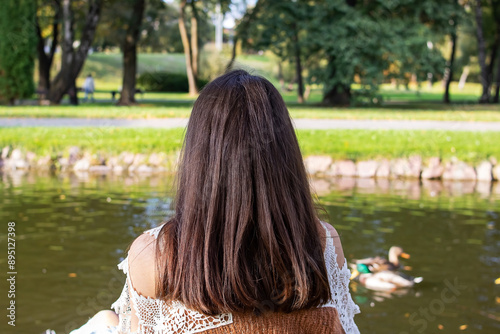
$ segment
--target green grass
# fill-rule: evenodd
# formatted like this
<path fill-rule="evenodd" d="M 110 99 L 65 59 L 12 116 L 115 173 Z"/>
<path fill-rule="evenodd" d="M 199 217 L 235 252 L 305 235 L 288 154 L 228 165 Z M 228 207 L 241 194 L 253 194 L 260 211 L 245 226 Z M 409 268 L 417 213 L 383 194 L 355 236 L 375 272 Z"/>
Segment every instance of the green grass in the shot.
<path fill-rule="evenodd" d="M 370 120 L 384 119 L 403 120 L 435 120 L 466 121 L 470 122 L 477 121 L 489 122 L 493 121 L 500 122 L 500 107 L 493 105 L 461 104 L 443 105 L 431 103 L 418 103 L 403 105 L 391 105 L 374 108 L 343 108 L 321 107 L 312 104 L 302 105 L 290 102 L 288 106 L 292 118 L 333 119 Z M 165 118 L 178 117 L 185 118 L 189 117 L 192 106 L 192 100 L 185 94 L 172 94 L 168 97 L 172 102 L 154 102 L 144 103 L 131 107 L 118 107 L 109 103 L 83 103 L 78 106 L 61 105 L 57 106 L 0 106 L 0 117 L 32 117 L 36 118 L 45 117 L 114 118 L 140 119 L 149 118 Z"/>
<path fill-rule="evenodd" d="M 90 73 L 93 75 L 97 89 L 109 91 L 114 90 L 118 90 L 122 83 L 122 70 L 123 62 L 122 55 L 117 53 L 108 54 L 94 53 L 88 57 L 81 72 L 77 81 L 77 86 L 80 87 L 82 86 L 86 76 Z M 185 73 L 186 69 L 185 62 L 183 54 L 138 54 L 138 66 L 137 71 L 139 75 L 145 72 L 154 72 L 163 71 L 175 73 Z M 109 94 L 104 97 L 109 100 Z"/>
<path fill-rule="evenodd" d="M 471 162 L 477 162 L 492 157 L 500 158 L 500 132 L 467 132 L 443 131 L 373 130 L 328 130 L 324 131 L 306 130 L 299 130 L 298 137 L 304 155 L 329 155 L 336 159 L 348 159 L 357 160 L 407 157 L 414 154 L 420 155 L 424 158 L 437 156 L 447 160 L 456 157 L 461 160 Z"/>
<path fill-rule="evenodd" d="M 10 145 L 15 148 L 19 148 L 25 152 L 30 151 L 38 155 L 48 155 L 65 154 L 70 146 L 77 146 L 90 153 L 101 153 L 107 155 L 116 155 L 125 151 L 136 153 L 144 153 L 161 152 L 172 154 L 179 150 L 182 144 L 184 129 L 147 129 L 113 128 L 109 127 L 103 128 L 96 128 L 84 127 L 70 128 L 29 127 L 25 128 L 0 128 L 0 148 Z"/>
<path fill-rule="evenodd" d="M 336 159 L 347 159 L 360 160 L 372 158 L 397 158 L 418 154 L 425 158 L 439 156 L 446 160 L 456 157 L 461 160 L 475 162 L 492 157 L 500 158 L 500 133 L 496 132 L 413 131 L 328 130 L 299 130 L 297 133 L 304 156 L 313 155 L 328 155 Z M 162 152 L 173 155 L 181 148 L 184 129 L 141 129 L 119 128 L 37 128 L 0 128 L 0 147 L 11 145 L 24 151 L 31 151 L 39 155 L 65 154 L 70 146 L 77 146 L 90 153 L 98 153 L 105 156 L 118 154 L 124 151 L 143 153 Z"/>

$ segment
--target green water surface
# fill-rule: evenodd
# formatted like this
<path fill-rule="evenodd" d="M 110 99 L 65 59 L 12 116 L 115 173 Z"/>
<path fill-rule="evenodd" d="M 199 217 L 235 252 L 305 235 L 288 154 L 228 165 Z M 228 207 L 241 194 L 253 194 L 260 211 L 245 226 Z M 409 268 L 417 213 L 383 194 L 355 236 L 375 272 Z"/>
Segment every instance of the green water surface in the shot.
<path fill-rule="evenodd" d="M 400 245 L 413 256 L 404 263 L 412 267 L 410 274 L 423 277 L 425 281 L 415 288 L 395 293 L 372 292 L 355 283 L 351 284 L 352 293 L 362 312 L 355 319 L 361 333 L 500 333 L 500 286 L 493 283 L 500 275 L 500 194 L 490 190 L 477 192 L 481 185 L 437 183 L 423 188 L 419 182 L 388 181 L 383 184 L 353 182 L 349 187 L 343 182 L 329 181 L 329 188 L 320 193 L 319 201 L 327 211 L 322 216 L 334 225 L 340 233 L 347 260 L 385 254 L 391 245 Z M 64 175 L 54 176 L 30 174 L 3 174 L 0 180 L 0 239 L 2 280 L 0 284 L 0 307 L 2 311 L 0 333 L 41 333 L 50 328 L 58 333 L 66 333 L 82 324 L 97 311 L 108 308 L 119 297 L 125 278 L 116 266 L 125 255 L 130 242 L 143 231 L 156 225 L 171 214 L 172 176 L 129 177 L 115 176 Z M 7 324 L 8 291 L 7 276 L 7 222 L 15 222 L 16 244 L 16 328 Z"/>

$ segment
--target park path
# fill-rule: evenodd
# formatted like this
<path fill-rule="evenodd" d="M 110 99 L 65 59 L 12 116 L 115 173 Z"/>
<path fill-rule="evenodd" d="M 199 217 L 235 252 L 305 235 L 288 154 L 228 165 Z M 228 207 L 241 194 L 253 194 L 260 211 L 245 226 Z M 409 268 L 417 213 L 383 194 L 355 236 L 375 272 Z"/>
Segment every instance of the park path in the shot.
<path fill-rule="evenodd" d="M 293 119 L 296 129 L 315 129 L 319 130 L 334 129 L 356 129 L 379 130 L 439 130 L 462 131 L 495 131 L 500 132 L 500 122 L 479 122 L 445 121 L 407 120 L 347 120 L 325 119 Z M 92 118 L 0 118 L 0 127 L 36 127 L 40 126 L 49 127 L 116 127 L 139 128 L 181 128 L 187 126 L 188 118 L 180 118 L 144 119 L 114 119 Z"/>

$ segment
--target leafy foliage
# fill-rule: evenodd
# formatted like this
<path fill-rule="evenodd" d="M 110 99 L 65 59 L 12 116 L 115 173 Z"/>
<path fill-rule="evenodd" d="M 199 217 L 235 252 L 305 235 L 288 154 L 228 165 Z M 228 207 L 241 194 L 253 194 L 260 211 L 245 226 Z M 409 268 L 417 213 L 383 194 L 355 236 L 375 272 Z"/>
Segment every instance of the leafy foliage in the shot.
<path fill-rule="evenodd" d="M 16 99 L 29 97 L 34 93 L 33 72 L 37 38 L 35 30 L 35 0 L 7 0 L 2 2 L 2 9 L 0 12 L 0 99 L 11 103 Z"/>
<path fill-rule="evenodd" d="M 161 0 L 149 0 L 147 2 L 143 20 L 141 26 L 141 37 L 139 43 L 139 49 L 143 52 L 158 52 L 181 53 L 183 50 L 178 24 L 178 9 L 176 3 L 168 3 Z M 119 41 L 123 41 L 125 31 L 127 27 L 127 20 L 131 13 L 130 7 L 123 1 L 112 0 L 108 2 L 106 7 L 104 7 L 101 20 L 97 30 L 95 39 L 93 45 L 98 49 L 103 50 L 108 48 L 121 47 Z M 208 4 L 203 3 L 204 8 L 200 6 L 199 15 L 199 39 L 200 47 L 209 41 L 213 39 L 213 34 L 214 28 L 207 8 Z M 188 32 L 190 29 L 190 20 L 186 21 Z"/>
<path fill-rule="evenodd" d="M 290 58 L 293 34 L 298 32 L 298 43 L 307 61 L 308 81 L 323 83 L 325 91 L 325 95 L 344 91 L 349 97 L 352 84 L 357 83 L 362 88 L 358 91 L 369 95 L 376 91 L 381 83 L 392 78 L 408 82 L 413 75 L 420 81 L 426 80 L 429 72 L 439 79 L 444 68 L 445 63 L 441 52 L 433 46 L 443 37 L 435 31 L 444 29 L 449 19 L 449 10 L 446 14 L 441 11 L 443 3 L 449 7 L 453 5 L 452 0 L 440 3 L 430 0 L 355 1 L 339 0 L 318 0 L 314 1 L 297 0 L 293 1 L 274 1 L 267 6 L 253 25 L 254 47 L 268 46 L 274 53 L 283 58 Z"/>
<path fill-rule="evenodd" d="M 359 3 L 355 6 L 350 6 L 343 0 L 325 0 L 321 9 L 315 8 L 315 21 L 312 26 L 309 40 L 316 44 L 318 48 L 328 60 L 326 71 L 319 67 L 317 72 L 327 91 L 337 86 L 350 87 L 356 77 L 359 84 L 370 89 L 377 89 L 379 84 L 392 77 L 398 79 L 409 81 L 412 74 L 416 75 L 417 79 L 421 81 L 426 79 L 429 72 L 439 76 L 444 67 L 444 60 L 440 52 L 436 48 L 432 47 L 436 41 L 436 35 L 431 32 L 429 26 L 422 22 L 422 16 L 432 16 L 436 9 L 433 1 L 396 0 L 392 1 L 375 1 Z"/>

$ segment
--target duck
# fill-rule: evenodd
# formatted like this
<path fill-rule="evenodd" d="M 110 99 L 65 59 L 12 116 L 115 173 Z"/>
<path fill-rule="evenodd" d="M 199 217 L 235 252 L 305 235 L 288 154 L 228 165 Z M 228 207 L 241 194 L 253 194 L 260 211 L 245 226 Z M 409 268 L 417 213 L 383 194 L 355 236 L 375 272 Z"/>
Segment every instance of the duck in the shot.
<path fill-rule="evenodd" d="M 355 260 L 355 264 L 363 264 L 367 265 L 371 273 L 386 271 L 396 271 L 402 268 L 399 259 L 401 257 L 405 259 L 409 259 L 410 255 L 404 251 L 401 247 L 397 246 L 392 246 L 389 250 L 388 255 L 388 259 L 379 256 Z M 410 270 L 412 268 L 407 266 L 403 268 L 405 269 Z"/>
<path fill-rule="evenodd" d="M 351 279 L 357 281 L 368 289 L 378 291 L 386 291 L 390 292 L 402 288 L 410 288 L 423 281 L 423 277 L 413 277 L 396 271 L 386 270 L 372 272 L 367 264 L 361 263 L 357 263 L 359 264 L 353 265 Z"/>

